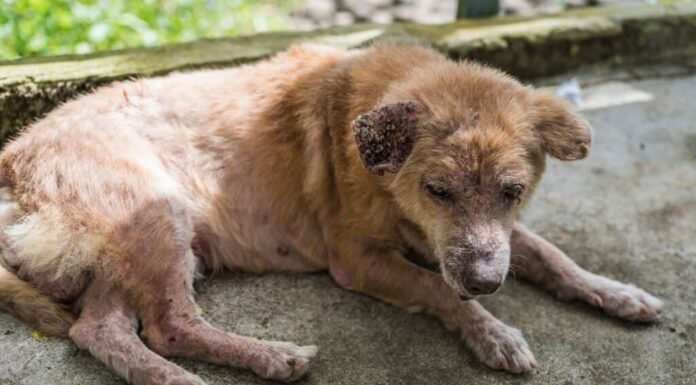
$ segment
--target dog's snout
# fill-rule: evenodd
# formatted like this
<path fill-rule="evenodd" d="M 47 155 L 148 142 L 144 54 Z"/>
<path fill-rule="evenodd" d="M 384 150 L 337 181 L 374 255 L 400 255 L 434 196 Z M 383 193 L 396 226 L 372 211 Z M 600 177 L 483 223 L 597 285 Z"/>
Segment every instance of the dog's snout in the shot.
<path fill-rule="evenodd" d="M 475 254 L 475 259 L 480 261 L 484 261 L 487 262 L 492 260 L 495 256 L 495 249 L 490 248 L 492 249 L 481 249 L 476 251 Z"/>
<path fill-rule="evenodd" d="M 453 287 L 461 297 L 470 299 L 477 296 L 493 294 L 503 285 L 509 266 L 509 242 L 503 231 L 493 231 L 489 225 L 480 231 L 470 231 L 466 237 L 453 240 L 447 248 L 442 265 L 444 277 L 448 284 Z"/>
<path fill-rule="evenodd" d="M 503 258 L 504 254 L 498 251 L 485 248 L 477 250 L 457 259 L 459 272 L 458 277 L 458 285 L 467 295 L 472 296 L 488 295 L 496 292 L 503 284 L 507 270 L 507 265 Z"/>
<path fill-rule="evenodd" d="M 476 277 L 465 280 L 463 284 L 465 288 L 468 293 L 475 296 L 482 295 L 492 294 L 500 288 L 502 284 L 502 280 L 498 278 L 494 277 Z"/>

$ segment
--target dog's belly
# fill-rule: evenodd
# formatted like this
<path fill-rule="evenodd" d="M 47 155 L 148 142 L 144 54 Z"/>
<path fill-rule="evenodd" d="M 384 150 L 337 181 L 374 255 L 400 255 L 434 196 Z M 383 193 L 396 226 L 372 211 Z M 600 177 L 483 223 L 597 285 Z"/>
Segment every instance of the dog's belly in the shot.
<path fill-rule="evenodd" d="M 254 272 L 277 271 L 314 271 L 326 269 L 325 257 L 316 258 L 324 251 L 310 247 L 299 239 L 271 226 L 257 227 L 255 234 L 234 235 L 227 239 L 221 239 L 219 253 L 223 265 L 228 268 Z"/>
<path fill-rule="evenodd" d="M 230 269 L 248 271 L 257 273 L 271 271 L 287 271 L 302 272 L 323 270 L 327 268 L 327 258 L 325 248 L 318 240 L 319 234 L 314 234 L 310 228 L 301 229 L 299 233 L 282 228 L 270 222 L 258 221 L 256 226 L 248 227 L 239 223 L 228 223 L 226 230 L 223 234 L 213 234 L 204 226 L 201 230 L 197 230 L 192 246 L 197 256 L 203 260 L 205 265 L 209 267 L 223 266 Z M 256 220 L 262 219 L 266 215 L 260 215 Z"/>
<path fill-rule="evenodd" d="M 219 208 L 194 226 L 196 235 L 192 243 L 193 248 L 207 267 L 219 267 L 254 272 L 279 271 L 292 271 L 296 272 L 319 271 L 327 268 L 328 254 L 319 225 L 312 217 L 300 211 L 296 212 L 291 221 L 282 221 L 277 213 L 267 202 L 262 193 L 241 193 L 237 191 L 229 194 L 226 204 L 212 206 Z"/>

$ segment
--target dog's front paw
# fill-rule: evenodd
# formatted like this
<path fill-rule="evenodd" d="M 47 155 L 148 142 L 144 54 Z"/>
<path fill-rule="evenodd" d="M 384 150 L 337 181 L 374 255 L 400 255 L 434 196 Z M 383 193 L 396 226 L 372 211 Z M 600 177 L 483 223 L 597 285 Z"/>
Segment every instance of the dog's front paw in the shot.
<path fill-rule="evenodd" d="M 593 274 L 587 278 L 589 284 L 584 289 L 580 296 L 584 298 L 589 303 L 602 309 L 609 315 L 633 321 L 648 322 L 656 320 L 663 311 L 664 305 L 662 301 L 641 289 L 631 285 L 625 284 L 600 276 Z"/>
<path fill-rule="evenodd" d="M 288 342 L 266 341 L 260 341 L 260 345 L 256 347 L 257 351 L 250 365 L 252 370 L 259 376 L 263 378 L 289 382 L 294 381 L 303 376 L 308 369 L 310 361 L 316 354 L 319 349 L 315 346 L 299 346 Z"/>
<path fill-rule="evenodd" d="M 464 336 L 467 344 L 484 364 L 494 369 L 505 370 L 514 373 L 521 373 L 530 372 L 539 367 L 530 348 L 519 330 L 508 326 L 495 318 L 491 318 L 483 322 Z"/>

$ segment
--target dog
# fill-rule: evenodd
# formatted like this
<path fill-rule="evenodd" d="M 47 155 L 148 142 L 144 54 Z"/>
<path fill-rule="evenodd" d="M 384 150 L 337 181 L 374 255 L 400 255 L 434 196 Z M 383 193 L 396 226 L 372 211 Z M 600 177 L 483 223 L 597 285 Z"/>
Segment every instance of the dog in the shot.
<path fill-rule="evenodd" d="M 361 50 L 342 50 L 310 45 L 296 46 L 265 61 L 236 68 L 198 71 L 115 83 L 63 104 L 6 145 L 0 156 L 0 307 L 49 334 L 69 338 L 133 384 L 202 385 L 204 381 L 162 357 L 185 357 L 251 370 L 265 379 L 293 381 L 304 375 L 318 348 L 241 336 L 214 328 L 196 312 L 192 282 L 206 273 L 224 268 L 257 273 L 272 271 L 299 272 L 329 271 L 338 285 L 413 311 L 424 311 L 440 319 L 447 328 L 459 331 L 466 345 L 486 366 L 515 373 L 533 372 L 538 364 L 520 332 L 493 317 L 474 298 L 498 291 L 513 265 L 516 276 L 539 285 L 562 300 L 583 300 L 613 316 L 634 321 L 654 321 L 664 309 L 661 301 L 643 290 L 584 271 L 554 246 L 516 221 L 543 174 L 546 155 L 569 162 L 588 156 L 592 138 L 588 122 L 555 97 L 533 89 L 496 70 L 470 62 L 455 62 L 428 48 L 406 44 L 376 44 Z M 404 257 L 409 253 L 438 265 L 439 272 L 417 266 Z"/>

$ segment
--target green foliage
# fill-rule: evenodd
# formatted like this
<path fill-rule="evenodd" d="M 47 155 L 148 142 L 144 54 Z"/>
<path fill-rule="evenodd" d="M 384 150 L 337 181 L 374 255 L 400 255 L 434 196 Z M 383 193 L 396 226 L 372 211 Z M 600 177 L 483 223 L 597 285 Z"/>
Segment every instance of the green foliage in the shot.
<path fill-rule="evenodd" d="M 289 12 L 301 5 L 302 0 L 95 0 L 0 0 L 0 59 L 5 60 L 22 57 L 89 52 L 139 46 L 148 46 L 166 43 L 186 41 L 207 37 L 229 36 L 282 29 L 289 24 Z"/>

